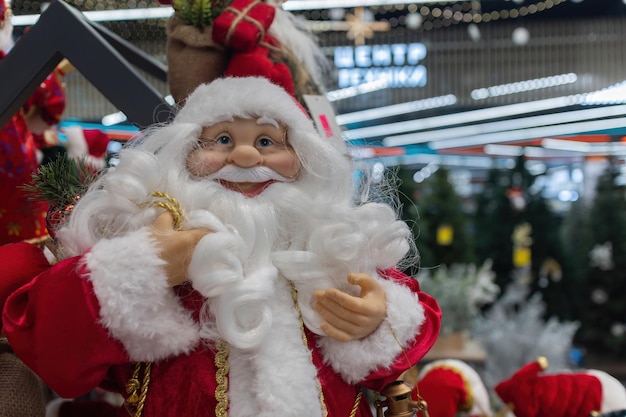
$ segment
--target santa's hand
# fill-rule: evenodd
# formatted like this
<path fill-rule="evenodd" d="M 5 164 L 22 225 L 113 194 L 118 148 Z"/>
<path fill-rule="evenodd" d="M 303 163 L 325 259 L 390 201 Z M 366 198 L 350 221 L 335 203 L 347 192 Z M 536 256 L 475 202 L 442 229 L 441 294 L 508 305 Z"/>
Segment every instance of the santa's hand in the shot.
<path fill-rule="evenodd" d="M 347 278 L 348 282 L 361 287 L 360 295 L 356 297 L 334 288 L 319 290 L 314 293 L 315 302 L 313 304 L 314 309 L 326 320 L 320 324 L 320 328 L 329 336 L 341 341 L 349 341 L 363 338 L 375 331 L 386 316 L 386 299 L 384 290 L 376 280 L 366 273 L 350 273 Z"/>
<path fill-rule="evenodd" d="M 161 259 L 165 261 L 165 269 L 170 286 L 175 286 L 184 283 L 187 279 L 187 271 L 194 249 L 201 238 L 212 230 L 203 228 L 181 231 L 174 230 L 174 221 L 172 216 L 168 211 L 159 216 L 152 226 L 152 237 L 155 239 L 160 250 L 159 255 Z"/>

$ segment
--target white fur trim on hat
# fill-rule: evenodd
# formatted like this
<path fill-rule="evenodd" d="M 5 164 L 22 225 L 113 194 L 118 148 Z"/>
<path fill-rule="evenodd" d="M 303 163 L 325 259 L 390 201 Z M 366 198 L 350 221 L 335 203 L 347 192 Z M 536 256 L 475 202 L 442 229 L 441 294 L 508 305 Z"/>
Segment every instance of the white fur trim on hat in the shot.
<path fill-rule="evenodd" d="M 622 383 L 614 377 L 603 371 L 592 369 L 585 372 L 596 377 L 597 377 L 601 384 L 602 388 L 602 396 L 601 413 L 607 413 L 613 411 L 623 410 L 626 409 L 626 389 Z"/>
<path fill-rule="evenodd" d="M 418 376 L 418 382 L 422 380 L 431 370 L 439 368 L 452 369 L 462 377 L 465 383 L 470 385 L 466 387 L 472 392 L 467 393 L 471 396 L 472 407 L 469 411 L 469 415 L 475 417 L 487 417 L 492 414 L 491 410 L 489 394 L 487 389 L 482 379 L 476 370 L 467 363 L 456 359 L 441 359 L 429 363 L 422 367 Z"/>
<path fill-rule="evenodd" d="M 235 117 L 246 118 L 263 115 L 283 123 L 291 129 L 316 133 L 314 124 L 296 100 L 282 88 L 261 77 L 228 77 L 214 80 L 210 83 L 199 86 L 187 99 L 185 105 L 176 117 L 173 123 L 191 123 L 209 126 L 222 121 L 231 120 Z"/>
<path fill-rule="evenodd" d="M 100 304 L 101 323 L 123 344 L 131 359 L 135 361 L 153 361 L 180 354 L 190 352 L 197 344 L 199 340 L 198 328 L 191 315 L 180 303 L 172 288 L 168 284 L 162 261 L 158 255 L 158 250 L 146 227 L 122 237 L 100 240 L 85 257 L 89 272 L 88 279 L 92 282 L 94 290 Z"/>
<path fill-rule="evenodd" d="M 385 290 L 387 314 L 385 321 L 379 326 L 377 330 L 368 336 L 359 340 L 344 342 L 328 337 L 321 337 L 319 344 L 323 352 L 325 362 L 329 363 L 335 371 L 342 375 L 348 383 L 357 383 L 378 368 L 389 368 L 396 358 L 419 333 L 420 328 L 425 319 L 425 314 L 416 294 L 412 292 L 409 288 L 385 279 L 377 280 Z"/>

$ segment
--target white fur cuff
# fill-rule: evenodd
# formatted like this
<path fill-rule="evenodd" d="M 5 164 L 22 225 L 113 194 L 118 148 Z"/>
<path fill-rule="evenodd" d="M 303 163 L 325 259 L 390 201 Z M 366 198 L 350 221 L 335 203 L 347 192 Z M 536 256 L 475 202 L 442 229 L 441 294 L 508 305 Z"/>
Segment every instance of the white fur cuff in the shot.
<path fill-rule="evenodd" d="M 132 360 L 137 361 L 153 361 L 188 352 L 199 342 L 198 329 L 190 314 L 180 303 L 172 288 L 168 285 L 162 262 L 147 227 L 122 237 L 103 240 L 97 243 L 86 256 L 86 263 L 90 272 L 88 278 L 92 283 L 100 305 L 101 323 L 123 344 Z"/>
<path fill-rule="evenodd" d="M 343 342 L 327 337 L 320 338 L 319 345 L 323 352 L 325 362 L 329 363 L 335 371 L 342 375 L 347 382 L 355 384 L 363 380 L 368 374 L 377 369 L 389 367 L 410 341 L 414 339 L 425 319 L 423 308 L 419 303 L 417 295 L 408 288 L 388 280 L 380 279 L 379 282 L 385 290 L 387 302 L 387 317 L 377 330 L 364 339 L 347 342 Z"/>

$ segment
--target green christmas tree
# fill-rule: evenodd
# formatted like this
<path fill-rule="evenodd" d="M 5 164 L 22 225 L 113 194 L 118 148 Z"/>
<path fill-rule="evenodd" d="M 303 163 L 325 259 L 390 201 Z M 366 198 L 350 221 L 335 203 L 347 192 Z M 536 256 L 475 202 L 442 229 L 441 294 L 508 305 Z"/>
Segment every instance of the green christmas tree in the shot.
<path fill-rule="evenodd" d="M 450 180 L 450 171 L 444 167 L 439 167 L 427 180 L 422 183 L 418 197 L 414 202 L 419 214 L 418 225 L 419 229 L 418 246 L 421 256 L 421 268 L 429 268 L 441 265 L 451 266 L 455 264 L 474 264 L 474 250 L 470 227 L 470 216 L 464 210 L 463 202 Z"/>
<path fill-rule="evenodd" d="M 569 316 L 560 309 L 569 308 L 568 300 L 563 296 L 565 287 L 570 285 L 563 273 L 566 260 L 563 251 L 561 236 L 561 218 L 552 212 L 540 189 L 534 186 L 537 177 L 526 170 L 524 157 L 520 157 L 513 169 L 491 169 L 483 193 L 477 196 L 477 207 L 474 224 L 477 258 L 482 262 L 488 259 L 493 259 L 493 269 L 496 274 L 496 283 L 503 289 L 517 280 L 530 287 L 531 293 L 539 292 L 546 304 L 547 315 L 555 315 L 561 318 Z"/>
<path fill-rule="evenodd" d="M 592 355 L 600 355 L 603 359 L 610 357 L 617 359 L 626 359 L 626 302 L 626 287 L 623 282 L 626 269 L 626 202 L 625 187 L 617 182 L 619 174 L 617 165 L 612 162 L 597 182 L 596 196 L 591 206 L 589 220 L 589 228 L 592 238 L 591 250 L 586 258 L 588 263 L 580 291 L 586 297 L 578 309 L 581 328 L 575 340 L 586 348 Z"/>

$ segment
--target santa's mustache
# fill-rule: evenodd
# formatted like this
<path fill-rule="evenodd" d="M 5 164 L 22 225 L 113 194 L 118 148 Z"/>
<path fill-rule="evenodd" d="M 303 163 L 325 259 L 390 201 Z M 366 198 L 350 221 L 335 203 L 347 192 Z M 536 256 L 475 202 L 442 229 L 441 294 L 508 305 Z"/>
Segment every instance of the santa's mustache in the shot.
<path fill-rule="evenodd" d="M 236 183 L 241 182 L 261 183 L 273 180 L 281 182 L 293 182 L 296 178 L 288 178 L 281 175 L 275 171 L 267 167 L 263 166 L 248 168 L 242 168 L 232 165 L 227 165 L 219 170 L 205 177 L 207 180 L 219 180 Z"/>

